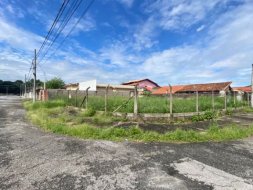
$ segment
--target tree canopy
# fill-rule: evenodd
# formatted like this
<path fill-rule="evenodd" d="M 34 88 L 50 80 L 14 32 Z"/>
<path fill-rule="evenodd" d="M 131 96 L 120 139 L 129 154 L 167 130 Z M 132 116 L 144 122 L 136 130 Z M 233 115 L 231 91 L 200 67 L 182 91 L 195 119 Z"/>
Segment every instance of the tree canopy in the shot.
<path fill-rule="evenodd" d="M 20 92 L 24 93 L 25 85 L 25 83 L 21 80 L 17 80 L 14 82 L 10 81 L 6 81 L 0 80 L 0 94 L 20 94 Z M 33 85 L 33 79 L 30 80 L 26 82 L 26 86 L 27 92 L 28 92 L 32 91 Z M 39 80 L 36 80 L 36 88 L 43 87 L 43 82 Z"/>
<path fill-rule="evenodd" d="M 14 82 L 10 81 L 6 81 L 0 80 L 0 94 L 20 94 L 20 90 L 22 89 L 23 81 L 19 80 Z"/>
<path fill-rule="evenodd" d="M 56 77 L 46 82 L 46 85 L 47 89 L 59 89 L 63 88 L 65 84 L 63 80 L 60 78 Z"/>

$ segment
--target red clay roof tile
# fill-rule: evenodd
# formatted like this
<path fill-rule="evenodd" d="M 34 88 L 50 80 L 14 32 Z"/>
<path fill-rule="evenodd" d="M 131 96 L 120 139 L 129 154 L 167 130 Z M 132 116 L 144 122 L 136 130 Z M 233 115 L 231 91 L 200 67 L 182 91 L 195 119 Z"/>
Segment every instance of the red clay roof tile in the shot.
<path fill-rule="evenodd" d="M 196 92 L 194 91 L 203 92 L 219 91 L 224 90 L 230 86 L 232 82 L 223 82 L 219 83 L 215 83 L 199 84 L 181 85 L 172 86 L 172 92 L 173 94 L 177 92 Z M 154 95 L 158 95 L 167 94 L 167 92 L 170 92 L 169 86 L 165 86 L 163 87 L 162 87 L 153 92 Z"/>

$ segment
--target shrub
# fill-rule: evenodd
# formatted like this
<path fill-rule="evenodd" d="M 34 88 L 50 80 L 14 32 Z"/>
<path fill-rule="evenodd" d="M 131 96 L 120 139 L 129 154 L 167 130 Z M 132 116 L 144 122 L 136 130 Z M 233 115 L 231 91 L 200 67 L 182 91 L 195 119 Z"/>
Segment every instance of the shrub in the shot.
<path fill-rule="evenodd" d="M 89 108 L 84 112 L 84 116 L 89 117 L 91 117 L 95 115 L 96 114 L 96 110 L 92 109 L 94 108 Z"/>
<path fill-rule="evenodd" d="M 191 117 L 191 120 L 194 122 L 202 121 L 206 120 L 210 120 L 214 119 L 217 115 L 217 113 L 213 111 L 207 111 L 202 115 L 195 115 Z"/>

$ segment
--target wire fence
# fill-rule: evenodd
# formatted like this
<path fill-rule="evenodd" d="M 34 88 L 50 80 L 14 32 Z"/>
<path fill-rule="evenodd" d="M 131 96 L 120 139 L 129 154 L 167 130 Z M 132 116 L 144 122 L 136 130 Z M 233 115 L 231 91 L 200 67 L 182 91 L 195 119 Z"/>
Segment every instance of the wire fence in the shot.
<path fill-rule="evenodd" d="M 231 92 L 225 93 L 222 95 L 218 93 L 207 93 L 203 94 L 198 92 L 190 94 L 169 94 L 162 96 L 155 96 L 151 95 L 147 96 L 136 93 L 133 91 L 115 91 L 108 89 L 110 90 L 95 91 L 65 90 L 48 90 L 48 100 L 63 100 L 66 104 L 70 106 L 81 107 L 98 111 L 130 113 L 171 113 L 169 114 L 177 113 L 198 112 L 219 110 L 226 109 L 234 108 L 245 107 L 250 105 L 250 94 L 241 95 Z"/>

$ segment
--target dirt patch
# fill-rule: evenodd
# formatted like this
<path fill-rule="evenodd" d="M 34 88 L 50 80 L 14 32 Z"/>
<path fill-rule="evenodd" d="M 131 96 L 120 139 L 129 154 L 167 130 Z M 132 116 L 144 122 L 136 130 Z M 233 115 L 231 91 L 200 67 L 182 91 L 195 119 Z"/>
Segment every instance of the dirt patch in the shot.
<path fill-rule="evenodd" d="M 210 126 L 214 124 L 218 124 L 218 126 L 223 127 L 233 125 L 237 125 L 242 127 L 246 127 L 252 125 L 253 123 L 253 119 L 251 119 L 247 114 L 247 118 L 244 114 L 239 114 L 232 116 L 224 116 L 215 120 L 201 121 L 197 122 L 177 123 L 178 124 L 168 123 L 158 123 L 130 122 L 120 122 L 114 125 L 114 127 L 119 127 L 128 128 L 132 126 L 138 125 L 142 130 L 147 131 L 154 131 L 160 133 L 164 133 L 176 130 L 177 129 L 186 130 L 203 131 L 207 130 Z"/>

